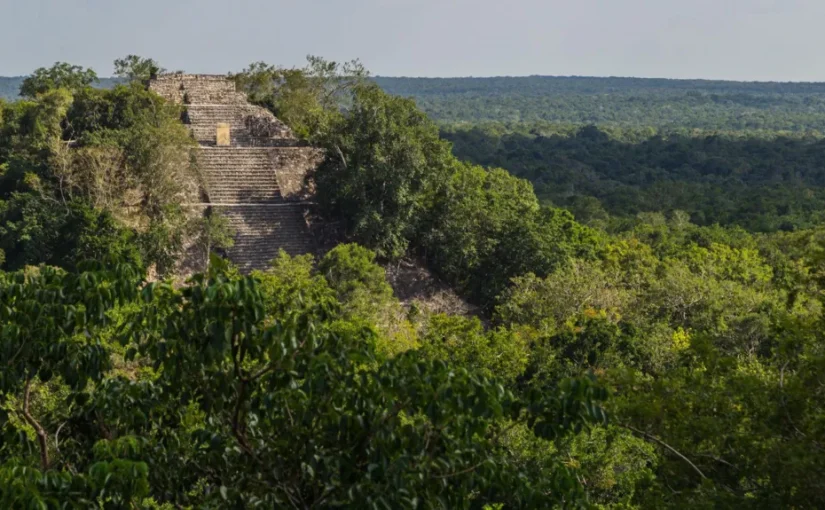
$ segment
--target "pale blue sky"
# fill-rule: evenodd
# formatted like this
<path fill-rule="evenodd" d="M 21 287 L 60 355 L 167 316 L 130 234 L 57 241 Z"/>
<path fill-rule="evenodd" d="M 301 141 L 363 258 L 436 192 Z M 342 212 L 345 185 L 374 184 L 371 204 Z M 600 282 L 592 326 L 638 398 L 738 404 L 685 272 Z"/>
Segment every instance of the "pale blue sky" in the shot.
<path fill-rule="evenodd" d="M 109 76 L 113 59 L 131 53 L 153 57 L 170 69 L 209 73 L 235 72 L 256 59 L 288 66 L 301 64 L 305 55 L 311 53 L 339 61 L 359 57 L 374 74 L 397 76 L 584 75 L 799 81 L 825 81 L 825 0 L 139 0 L 0 0 L 0 75 L 19 75 L 60 60 L 92 67 L 102 76 Z"/>

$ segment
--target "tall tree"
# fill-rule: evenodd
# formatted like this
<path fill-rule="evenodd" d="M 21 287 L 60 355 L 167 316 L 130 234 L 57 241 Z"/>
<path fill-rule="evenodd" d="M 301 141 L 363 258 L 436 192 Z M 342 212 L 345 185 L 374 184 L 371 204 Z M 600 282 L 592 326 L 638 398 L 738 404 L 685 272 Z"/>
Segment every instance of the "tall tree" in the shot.
<path fill-rule="evenodd" d="M 166 71 L 153 59 L 130 54 L 123 58 L 114 60 L 114 75 L 129 81 L 145 81 Z"/>
<path fill-rule="evenodd" d="M 432 205 L 431 200 L 436 190 L 444 184 L 454 163 L 449 145 L 440 139 L 437 127 L 409 100 L 387 95 L 376 86 L 367 84 L 355 88 L 352 103 L 332 132 L 323 141 L 329 157 L 317 172 L 318 194 L 331 216 L 345 218 L 347 233 L 356 241 L 372 248 L 383 258 L 396 258 L 404 254 L 411 239 L 415 237 L 418 224 Z"/>
<path fill-rule="evenodd" d="M 98 81 L 97 74 L 92 70 L 62 62 L 58 62 L 49 68 L 40 68 L 36 70 L 21 83 L 20 95 L 27 98 L 33 98 L 50 90 L 62 88 L 75 92 L 87 87 Z"/>
<path fill-rule="evenodd" d="M 316 141 L 330 130 L 335 119 L 339 116 L 341 108 L 350 104 L 352 91 L 357 85 L 363 83 L 369 74 L 358 60 L 342 63 L 327 60 L 314 56 L 307 56 L 307 66 L 300 68 L 285 68 L 273 66 L 262 62 L 255 62 L 233 77 L 239 89 L 247 93 L 251 101 L 269 108 L 280 119 L 290 126 L 297 136 L 312 141 Z"/>

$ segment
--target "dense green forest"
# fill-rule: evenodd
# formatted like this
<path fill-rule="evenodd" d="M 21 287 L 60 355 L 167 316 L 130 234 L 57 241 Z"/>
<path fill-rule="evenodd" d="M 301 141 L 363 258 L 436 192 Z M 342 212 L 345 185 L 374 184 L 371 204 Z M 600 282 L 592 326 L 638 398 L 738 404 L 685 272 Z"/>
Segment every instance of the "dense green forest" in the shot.
<path fill-rule="evenodd" d="M 638 130 L 563 127 L 542 125 L 512 127 L 488 125 L 444 130 L 443 135 L 454 144 L 454 152 L 458 157 L 481 165 L 505 168 L 515 175 L 530 180 L 540 198 L 572 211 L 579 220 L 607 227 L 639 213 L 685 211 L 693 223 L 701 225 L 739 225 L 751 231 L 763 232 L 813 227 L 822 223 L 825 210 L 825 140 L 814 137 L 767 136 L 743 133 L 666 134 L 653 134 Z"/>
<path fill-rule="evenodd" d="M 382 91 L 357 63 L 339 65 L 314 58 L 301 70 L 255 64 L 233 77 L 252 100 L 267 107 L 328 156 L 315 175 L 319 214 L 340 228 L 341 243 L 318 258 L 279 256 L 267 270 L 244 275 L 213 254 L 206 272 L 180 282 L 174 272 L 187 240 L 210 248 L 225 235 L 212 219 L 190 218 L 178 204 L 199 177 L 187 154 L 192 142 L 179 120 L 181 111 L 145 89 L 140 80 L 158 64 L 135 57 L 118 61 L 123 84 L 96 90 L 90 71 L 66 65 L 37 71 L 21 85 L 22 99 L 0 105 L 0 384 L 0 508 L 436 508 L 440 509 L 579 508 L 822 508 L 825 504 L 825 348 L 824 336 L 825 232 L 816 215 L 822 178 L 820 142 L 802 137 L 670 137 L 646 131 L 609 132 L 575 127 L 549 132 L 485 126 L 445 131 L 411 100 Z M 387 282 L 384 267 L 406 257 L 419 260 L 479 311 L 477 317 L 434 313 L 421 300 L 401 304 Z M 774 209 L 746 209 L 747 198 L 797 187 L 811 192 L 802 205 L 770 195 Z M 561 205 L 583 213 L 581 222 Z"/>
<path fill-rule="evenodd" d="M 766 83 L 628 78 L 551 77 L 532 76 L 527 77 L 471 78 L 376 78 L 377 83 L 388 93 L 414 98 L 419 106 L 433 118 L 444 123 L 510 122 L 543 122 L 679 129 L 825 131 L 825 83 Z"/>
<path fill-rule="evenodd" d="M 414 98 L 419 107 L 439 123 L 461 124 L 485 122 L 523 123 L 546 122 L 567 124 L 654 128 L 673 130 L 706 129 L 732 131 L 756 131 L 825 132 L 825 83 L 776 83 L 628 78 L 604 78 L 532 76 L 527 77 L 469 78 L 411 78 L 377 77 L 371 79 L 389 94 Z M 23 77 L 13 78 L 0 78 L 0 99 L 16 99 Z M 96 86 L 110 88 L 118 81 L 104 77 Z"/>

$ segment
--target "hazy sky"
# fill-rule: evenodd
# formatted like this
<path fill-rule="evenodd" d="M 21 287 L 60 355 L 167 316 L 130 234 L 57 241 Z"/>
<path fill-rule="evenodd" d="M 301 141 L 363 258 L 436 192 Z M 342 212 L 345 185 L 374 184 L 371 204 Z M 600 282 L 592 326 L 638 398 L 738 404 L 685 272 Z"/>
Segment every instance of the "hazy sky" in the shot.
<path fill-rule="evenodd" d="M 235 72 L 256 59 L 288 66 L 301 64 L 306 53 L 337 60 L 360 58 L 374 74 L 400 76 L 581 75 L 800 81 L 825 81 L 825 0 L 125 0 L 0 0 L 0 75 L 19 75 L 60 60 L 92 67 L 103 77 L 111 74 L 113 59 L 131 53 L 152 57 L 171 70 L 208 73 Z"/>

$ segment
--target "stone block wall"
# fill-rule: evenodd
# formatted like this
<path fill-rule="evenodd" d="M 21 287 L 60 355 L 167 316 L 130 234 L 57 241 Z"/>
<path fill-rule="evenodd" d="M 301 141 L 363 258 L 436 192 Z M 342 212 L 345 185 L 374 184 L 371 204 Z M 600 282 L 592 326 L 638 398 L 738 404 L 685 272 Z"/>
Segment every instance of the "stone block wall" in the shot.
<path fill-rule="evenodd" d="M 168 101 L 178 104 L 246 104 L 246 98 L 244 94 L 236 92 L 235 83 L 225 76 L 214 75 L 168 74 L 149 81 L 149 89 L 161 95 Z"/>

